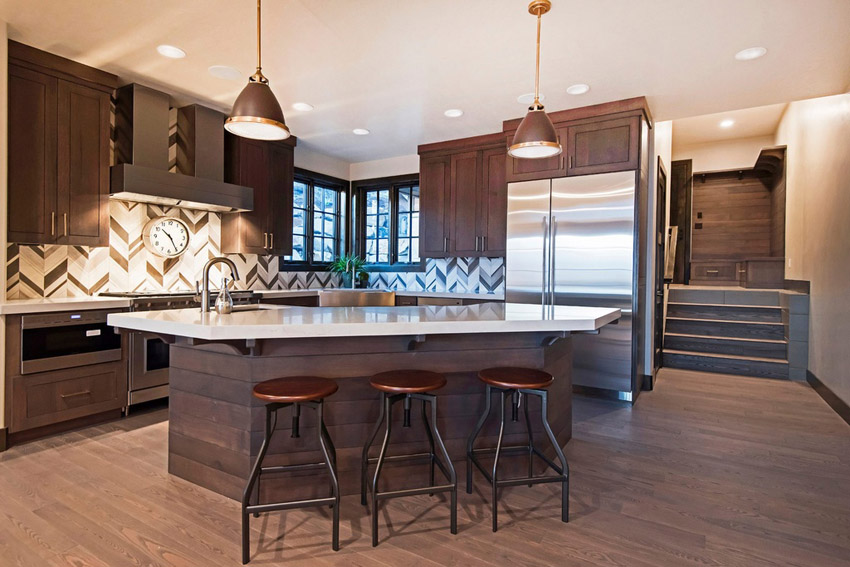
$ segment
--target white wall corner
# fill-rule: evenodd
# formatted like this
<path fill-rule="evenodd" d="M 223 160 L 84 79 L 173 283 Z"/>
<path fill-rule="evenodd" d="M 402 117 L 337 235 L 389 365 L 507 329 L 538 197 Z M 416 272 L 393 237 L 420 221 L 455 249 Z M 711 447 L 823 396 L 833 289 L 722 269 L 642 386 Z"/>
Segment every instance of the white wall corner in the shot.
<path fill-rule="evenodd" d="M 415 173 L 419 173 L 419 157 L 417 153 L 408 155 L 351 164 L 349 177 L 351 181 L 370 179 Z"/>
<path fill-rule="evenodd" d="M 0 148 L 4 148 L 0 153 L 0 263 L 3 273 L 0 299 L 5 303 L 6 285 L 7 222 L 7 161 L 8 103 L 8 33 L 6 21 L 0 20 L 0 67 L 2 71 L 0 75 Z M 5 428 L 5 423 L 5 318 L 0 316 L 0 428 Z"/>
<path fill-rule="evenodd" d="M 296 145 L 294 152 L 294 166 L 299 168 L 345 180 L 350 180 L 349 173 L 350 163 L 341 159 L 319 153 L 303 145 Z"/>

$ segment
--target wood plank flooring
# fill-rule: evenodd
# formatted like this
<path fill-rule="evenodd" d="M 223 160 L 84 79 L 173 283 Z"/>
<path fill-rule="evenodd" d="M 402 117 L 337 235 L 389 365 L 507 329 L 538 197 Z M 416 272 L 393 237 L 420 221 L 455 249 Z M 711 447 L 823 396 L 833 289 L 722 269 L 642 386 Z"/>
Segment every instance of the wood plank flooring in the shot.
<path fill-rule="evenodd" d="M 625 566 L 850 566 L 850 428 L 806 384 L 662 369 L 655 391 L 643 393 L 634 408 L 577 397 L 574 404 L 574 437 L 566 449 L 572 470 L 571 523 L 560 524 L 558 491 L 554 484 L 506 489 L 501 501 L 499 533 L 489 531 L 489 490 L 480 482 L 472 496 L 460 491 L 459 535 L 450 535 L 446 501 L 426 496 L 390 501 L 380 511 L 381 544 L 371 549 L 368 516 L 356 497 L 343 498 L 340 553 L 330 550 L 330 510 L 303 510 L 266 515 L 252 521 L 252 565 L 339 566 Z M 7 567 L 239 566 L 239 504 L 167 474 L 167 414 L 162 410 L 28 444 L 0 453 L 0 565 Z"/>

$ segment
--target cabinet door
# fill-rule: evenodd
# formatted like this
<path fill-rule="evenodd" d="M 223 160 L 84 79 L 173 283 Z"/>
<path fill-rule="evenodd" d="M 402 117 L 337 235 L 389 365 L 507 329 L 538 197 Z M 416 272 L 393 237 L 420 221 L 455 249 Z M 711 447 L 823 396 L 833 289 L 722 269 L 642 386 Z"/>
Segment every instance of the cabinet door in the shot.
<path fill-rule="evenodd" d="M 421 157 L 420 165 L 420 256 L 424 258 L 431 257 L 441 258 L 448 256 L 449 239 L 447 219 L 451 182 L 450 156 L 439 156 L 437 157 Z"/>
<path fill-rule="evenodd" d="M 568 162 L 567 175 L 584 175 L 638 169 L 639 129 L 639 117 L 626 117 L 569 126 L 567 130 L 567 138 Z"/>
<path fill-rule="evenodd" d="M 56 233 L 56 194 L 57 174 L 56 170 L 57 116 L 57 79 L 9 64 L 8 107 L 8 240 L 12 242 L 42 244 L 55 242 Z"/>
<path fill-rule="evenodd" d="M 482 151 L 482 162 L 481 207 L 482 213 L 479 218 L 480 233 L 482 237 L 481 250 L 486 256 L 504 256 L 506 251 L 507 202 L 506 161 L 508 159 L 506 150 L 499 148 Z"/>
<path fill-rule="evenodd" d="M 234 136 L 230 136 L 230 141 L 236 145 L 234 155 L 237 163 L 231 164 L 236 178 L 230 182 L 253 188 L 253 211 L 238 214 L 238 218 L 229 219 L 226 230 L 236 232 L 227 236 L 228 246 L 221 251 L 227 253 L 258 254 L 266 254 L 268 245 L 269 201 L 269 186 L 268 155 L 266 143 Z"/>
<path fill-rule="evenodd" d="M 536 159 L 518 159 L 511 157 L 507 157 L 507 182 L 523 181 L 563 177 L 567 175 L 565 155 L 567 151 L 566 142 L 566 128 L 556 128 L 558 140 L 562 147 L 562 154 L 548 158 Z M 507 140 L 507 148 L 511 144 L 514 134 L 510 134 Z"/>
<path fill-rule="evenodd" d="M 110 101 L 107 93 L 80 85 L 60 80 L 58 84 L 58 146 L 57 243 L 70 245 L 107 246 L 109 238 L 109 219 L 108 204 L 109 182 L 109 121 Z"/>
<path fill-rule="evenodd" d="M 277 255 L 288 255 L 292 253 L 292 242 L 293 188 L 294 176 L 292 147 L 281 144 L 269 144 L 269 177 L 268 182 L 269 216 L 269 253 Z"/>
<path fill-rule="evenodd" d="M 451 221 L 449 235 L 450 241 L 449 250 L 452 256 L 476 256 L 480 254 L 479 210 L 480 196 L 480 180 L 481 154 L 477 151 L 452 154 L 450 163 L 451 173 L 451 204 L 450 217 Z"/>

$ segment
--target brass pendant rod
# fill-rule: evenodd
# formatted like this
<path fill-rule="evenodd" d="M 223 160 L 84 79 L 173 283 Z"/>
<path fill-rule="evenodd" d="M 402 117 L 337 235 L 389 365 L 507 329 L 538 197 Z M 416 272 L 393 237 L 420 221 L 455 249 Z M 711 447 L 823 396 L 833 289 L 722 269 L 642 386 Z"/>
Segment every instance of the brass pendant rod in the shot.
<path fill-rule="evenodd" d="M 257 3 L 257 72 L 261 71 L 261 0 L 258 0 Z"/>
<path fill-rule="evenodd" d="M 537 29 L 536 52 L 535 84 L 534 106 L 535 110 L 540 107 L 539 94 L 539 83 L 540 51 L 540 47 L 541 25 L 542 13 L 539 9 L 537 12 Z"/>

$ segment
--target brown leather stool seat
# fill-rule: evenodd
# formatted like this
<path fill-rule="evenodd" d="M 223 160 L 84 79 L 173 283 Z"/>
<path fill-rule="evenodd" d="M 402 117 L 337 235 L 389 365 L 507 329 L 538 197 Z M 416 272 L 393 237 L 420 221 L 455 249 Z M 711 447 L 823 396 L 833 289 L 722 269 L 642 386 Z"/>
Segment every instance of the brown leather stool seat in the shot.
<path fill-rule="evenodd" d="M 446 385 L 447 381 L 444 375 L 435 372 L 420 370 L 395 370 L 376 374 L 369 380 L 372 387 L 381 391 L 393 394 L 402 394 L 423 393 L 439 389 Z"/>
<path fill-rule="evenodd" d="M 338 386 L 334 380 L 313 376 L 292 376 L 268 380 L 255 384 L 252 395 L 265 403 L 265 417 L 264 438 L 242 495 L 242 564 L 250 561 L 250 541 L 249 516 L 281 510 L 329 505 L 333 510 L 332 529 L 332 547 L 336 552 L 339 548 L 339 519 L 340 497 L 336 451 L 324 421 L 324 399 L 338 391 Z M 291 407 L 292 424 L 290 437 L 300 438 L 301 407 L 308 407 L 316 411 L 316 435 L 324 461 L 315 463 L 263 466 L 263 462 L 277 427 L 278 411 Z M 330 483 L 330 496 L 296 501 L 280 502 L 260 502 L 260 486 L 262 475 L 308 470 L 311 469 L 326 470 Z M 313 477 L 301 477 L 303 481 Z"/>
<path fill-rule="evenodd" d="M 325 398 L 333 394 L 339 389 L 335 381 L 324 378 L 312 376 L 295 376 L 268 380 L 257 384 L 253 389 L 253 396 L 268 403 L 296 403 L 314 401 Z"/>
<path fill-rule="evenodd" d="M 371 491 L 371 512 L 372 546 L 378 546 L 378 505 L 381 500 L 399 497 L 446 492 L 450 493 L 450 529 L 452 534 L 457 534 L 457 484 L 456 473 L 437 427 L 437 398 L 431 392 L 445 386 L 448 382 L 443 374 L 424 370 L 402 369 L 375 374 L 370 380 L 371 386 L 380 392 L 380 412 L 372 433 L 364 446 L 361 461 L 361 503 L 367 506 L 367 493 Z M 414 401 L 421 401 L 421 413 L 429 445 L 429 452 L 388 456 L 387 452 L 393 423 L 392 410 L 395 403 L 402 402 L 404 411 L 403 428 L 411 427 L 411 409 Z M 428 486 L 390 491 L 379 491 L 380 473 L 385 462 L 427 459 L 430 465 Z M 371 458 L 369 452 L 383 424 L 385 432 L 379 455 Z M 435 484 L 435 466 L 445 475 L 447 482 L 439 485 Z M 375 465 L 374 475 L 368 480 L 369 467 Z"/>
<path fill-rule="evenodd" d="M 478 375 L 480 380 L 487 384 L 504 389 L 543 389 L 548 387 L 554 382 L 554 377 L 550 374 L 544 371 L 530 368 L 510 367 L 495 367 L 479 371 Z"/>

